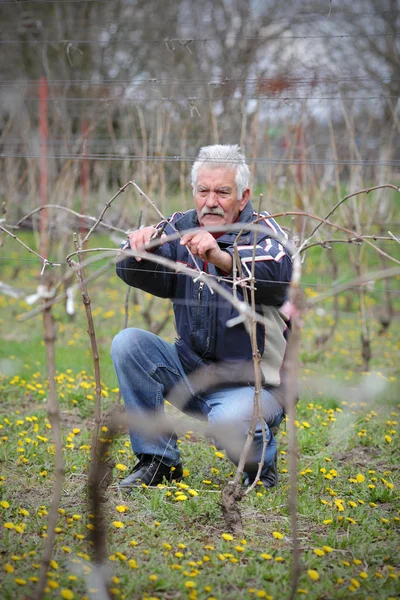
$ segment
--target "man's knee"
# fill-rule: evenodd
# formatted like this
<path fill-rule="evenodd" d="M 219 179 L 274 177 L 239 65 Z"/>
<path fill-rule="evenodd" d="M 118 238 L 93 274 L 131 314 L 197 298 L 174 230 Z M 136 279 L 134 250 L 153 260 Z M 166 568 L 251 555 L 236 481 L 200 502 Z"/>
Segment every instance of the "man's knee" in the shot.
<path fill-rule="evenodd" d="M 114 338 L 112 342 L 111 349 L 111 355 L 114 362 L 119 362 L 122 357 L 126 357 L 128 351 L 132 349 L 137 345 L 141 346 L 141 340 L 144 336 L 141 334 L 145 334 L 148 332 L 135 328 L 126 328 L 118 333 Z"/>

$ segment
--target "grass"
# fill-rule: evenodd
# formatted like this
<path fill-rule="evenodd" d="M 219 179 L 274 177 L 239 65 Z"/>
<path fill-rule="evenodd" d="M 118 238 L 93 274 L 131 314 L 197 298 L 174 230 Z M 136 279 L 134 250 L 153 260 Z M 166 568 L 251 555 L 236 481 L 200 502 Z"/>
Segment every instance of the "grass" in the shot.
<path fill-rule="evenodd" d="M 374 374 L 360 373 L 360 333 L 357 312 L 343 314 L 333 340 L 322 350 L 316 350 L 315 337 L 330 324 L 329 304 L 324 312 L 307 314 L 304 327 L 300 371 L 301 390 L 297 421 L 300 450 L 298 507 L 302 570 L 298 598 L 363 598 L 386 599 L 399 597 L 399 573 L 398 534 L 400 519 L 398 455 L 399 386 L 398 381 L 399 322 L 395 320 L 386 335 L 378 336 L 379 323 L 371 319 Z M 288 597 L 290 586 L 290 525 L 287 504 L 288 482 L 287 436 L 284 423 L 278 436 L 280 485 L 271 491 L 260 488 L 241 503 L 246 538 L 233 539 L 225 532 L 219 502 L 219 491 L 233 475 L 233 465 L 208 442 L 188 430 L 178 430 L 180 450 L 186 471 L 184 485 L 136 490 L 128 497 L 119 495 L 117 484 L 134 462 L 127 435 L 122 435 L 112 445 L 112 457 L 116 465 L 104 508 L 108 527 L 108 552 L 114 597 L 122 599 L 181 598 L 196 599 L 270 598 L 277 600 Z M 54 452 L 45 406 L 47 391 L 41 316 L 19 323 L 18 316 L 31 308 L 23 301 L 0 296 L 1 315 L 0 394 L 0 512 L 2 516 L 0 543 L 0 596 L 5 599 L 27 598 L 32 591 L 39 569 L 53 484 Z M 78 296 L 76 321 L 69 321 L 60 305 L 54 311 L 57 324 L 57 391 L 61 409 L 66 471 L 53 558 L 48 575 L 46 598 L 96 598 L 88 536 L 92 520 L 85 501 L 94 405 L 92 362 L 84 312 Z M 117 401 L 118 390 L 109 355 L 110 341 L 122 327 L 125 287 L 111 272 L 90 286 L 102 370 L 104 410 Z M 18 274 L 11 259 L 3 268 L 2 279 L 32 294 L 37 284 L 38 267 L 28 262 Z M 139 307 L 131 305 L 130 325 L 142 326 Z M 311 294 L 321 268 L 309 270 L 307 282 Z M 377 292 L 368 296 L 371 310 L 380 297 Z M 163 333 L 171 342 L 175 336 L 171 325 Z M 187 498 L 177 501 L 177 491 Z"/>

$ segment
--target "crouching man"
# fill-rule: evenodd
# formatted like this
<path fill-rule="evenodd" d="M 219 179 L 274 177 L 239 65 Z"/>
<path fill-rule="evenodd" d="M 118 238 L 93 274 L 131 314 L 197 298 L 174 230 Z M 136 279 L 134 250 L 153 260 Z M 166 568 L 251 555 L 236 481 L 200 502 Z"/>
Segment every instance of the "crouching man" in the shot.
<path fill-rule="evenodd" d="M 147 331 L 131 328 L 122 331 L 113 339 L 112 356 L 126 408 L 129 414 L 149 417 L 164 412 L 164 399 L 176 385 L 189 390 L 183 403 L 176 394 L 176 403 L 181 410 L 207 419 L 214 428 L 216 446 L 225 449 L 230 460 L 237 464 L 249 429 L 254 399 L 254 376 L 251 341 L 243 323 L 227 328 L 227 322 L 238 316 L 237 310 L 217 293 L 212 293 L 205 283 L 140 258 L 126 257 L 117 263 L 117 274 L 126 283 L 156 296 L 172 300 L 178 337 L 174 345 Z M 157 227 L 165 227 L 165 235 L 180 232 L 181 238 L 164 242 L 155 250 L 155 254 L 200 270 L 219 279 L 220 284 L 232 293 L 232 275 L 235 238 L 241 232 L 237 246 L 244 275 L 251 275 L 254 239 L 257 235 L 255 263 L 256 311 L 265 318 L 268 325 L 257 324 L 257 341 L 262 360 L 261 364 L 263 383 L 261 401 L 268 443 L 261 473 L 261 481 L 266 488 L 277 485 L 277 446 L 272 430 L 280 424 L 284 416 L 281 397 L 281 377 L 289 324 L 281 309 L 285 302 L 292 271 L 292 260 L 281 244 L 270 236 L 271 231 L 285 235 L 275 221 L 262 212 L 261 231 L 254 233 L 245 228 L 258 217 L 250 201 L 249 169 L 244 156 L 237 145 L 214 145 L 202 148 L 192 167 L 192 182 L 195 209 L 176 213 Z M 143 484 L 156 486 L 165 478 L 169 481 L 182 479 L 183 471 L 175 435 L 146 435 L 131 429 L 130 434 L 132 449 L 138 460 L 129 476 L 119 484 L 121 489 Z M 262 456 L 263 440 L 262 424 L 258 421 L 252 446 L 246 463 L 243 484 L 247 487 L 253 482 Z M 153 227 L 145 227 L 128 234 L 131 251 L 143 250 L 158 230 Z M 189 376 L 199 369 L 209 374 L 214 386 L 204 389 L 194 389 Z M 235 231 L 211 233 L 201 228 L 235 223 Z M 240 285 L 237 291 L 239 299 L 243 299 Z M 221 373 L 220 385 L 215 385 L 216 378 Z M 197 227 L 195 234 L 184 232 Z"/>

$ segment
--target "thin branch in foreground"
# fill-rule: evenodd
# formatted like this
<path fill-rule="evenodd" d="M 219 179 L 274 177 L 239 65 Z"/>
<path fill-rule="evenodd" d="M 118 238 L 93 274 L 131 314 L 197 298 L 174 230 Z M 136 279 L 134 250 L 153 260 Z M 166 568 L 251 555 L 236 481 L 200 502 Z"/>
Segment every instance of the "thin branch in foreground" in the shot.
<path fill-rule="evenodd" d="M 298 454 L 297 433 L 295 424 L 296 416 L 298 359 L 300 348 L 300 334 L 302 323 L 302 316 L 304 308 L 303 294 L 296 283 L 291 285 L 289 297 L 293 308 L 292 313 L 292 325 L 289 339 L 285 364 L 285 378 L 284 383 L 285 411 L 288 418 L 289 460 L 289 470 L 290 484 L 288 498 L 288 505 L 291 523 L 292 555 L 291 589 L 290 600 L 295 598 L 301 571 L 297 526 L 297 472 Z"/>
<path fill-rule="evenodd" d="M 88 325 L 88 332 L 90 339 L 92 353 L 94 366 L 95 384 L 96 399 L 95 402 L 95 421 L 93 434 L 92 453 L 92 462 L 95 459 L 97 442 L 99 432 L 101 411 L 101 382 L 99 356 L 92 312 L 91 309 L 91 302 L 85 281 L 84 271 L 82 265 L 82 260 L 80 251 L 81 247 L 79 244 L 75 235 L 74 241 L 78 254 L 79 263 L 81 268 L 75 271 L 80 286 L 83 303 L 85 307 L 86 314 Z M 77 265 L 70 258 L 68 262 L 71 267 Z"/>

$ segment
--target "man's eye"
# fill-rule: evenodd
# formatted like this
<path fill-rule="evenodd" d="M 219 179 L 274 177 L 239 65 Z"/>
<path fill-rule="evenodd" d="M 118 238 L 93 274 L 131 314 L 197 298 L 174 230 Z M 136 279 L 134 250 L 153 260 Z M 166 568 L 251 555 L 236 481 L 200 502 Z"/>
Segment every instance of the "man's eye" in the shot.
<path fill-rule="evenodd" d="M 227 190 L 221 190 L 218 192 L 220 196 L 227 196 L 231 193 Z"/>

